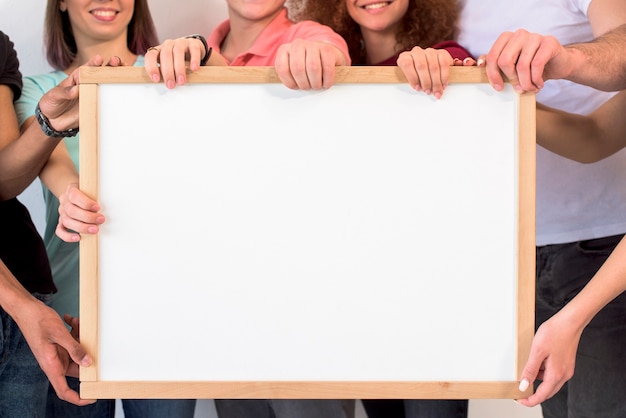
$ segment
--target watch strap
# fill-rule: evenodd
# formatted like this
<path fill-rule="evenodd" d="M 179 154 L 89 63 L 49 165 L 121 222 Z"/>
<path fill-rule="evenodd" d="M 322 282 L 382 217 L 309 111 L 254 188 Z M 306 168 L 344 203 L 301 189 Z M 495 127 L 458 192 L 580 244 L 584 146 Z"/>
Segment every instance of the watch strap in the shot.
<path fill-rule="evenodd" d="M 78 134 L 79 130 L 78 128 L 71 128 L 67 130 L 63 131 L 58 131 L 53 128 L 50 123 L 48 118 L 43 114 L 38 103 L 35 110 L 35 115 L 36 119 L 40 126 L 42 130 L 46 135 L 50 137 L 57 138 L 74 137 Z"/>

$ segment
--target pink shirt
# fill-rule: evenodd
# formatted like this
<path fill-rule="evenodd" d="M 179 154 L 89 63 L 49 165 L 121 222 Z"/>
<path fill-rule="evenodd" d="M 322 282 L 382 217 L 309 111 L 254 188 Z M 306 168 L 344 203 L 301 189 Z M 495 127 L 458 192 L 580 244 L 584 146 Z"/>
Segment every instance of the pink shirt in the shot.
<path fill-rule="evenodd" d="M 278 48 L 283 44 L 290 43 L 297 39 L 326 42 L 335 46 L 343 52 L 347 60 L 346 65 L 351 64 L 347 45 L 343 38 L 330 28 L 313 21 L 304 21 L 295 23 L 288 19 L 285 7 L 261 33 L 249 50 L 237 56 L 229 65 L 234 66 L 274 66 Z M 220 46 L 230 30 L 230 23 L 228 19 L 214 29 L 209 36 L 207 42 L 216 52 L 220 53 Z"/>

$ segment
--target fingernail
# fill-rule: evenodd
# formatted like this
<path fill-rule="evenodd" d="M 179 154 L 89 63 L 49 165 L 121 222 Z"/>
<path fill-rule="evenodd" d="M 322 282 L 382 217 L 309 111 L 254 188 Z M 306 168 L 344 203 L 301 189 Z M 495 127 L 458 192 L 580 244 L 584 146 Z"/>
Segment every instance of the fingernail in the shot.
<path fill-rule="evenodd" d="M 168 80 L 166 83 L 166 87 L 169 89 L 173 89 L 175 86 L 175 82 L 172 80 Z"/>
<path fill-rule="evenodd" d="M 181 75 L 181 76 L 178 77 L 177 81 L 178 85 L 184 85 L 185 83 L 185 77 Z"/>
<path fill-rule="evenodd" d="M 470 61 L 471 60 L 473 59 L 469 57 L 468 57 L 463 60 L 463 64 L 468 64 L 466 63 Z"/>
<path fill-rule="evenodd" d="M 527 390 L 529 386 L 529 382 L 527 379 L 523 379 L 520 383 L 519 385 L 519 389 L 522 393 L 523 392 Z"/>
<path fill-rule="evenodd" d="M 483 60 L 485 59 L 479 58 L 477 61 L 477 66 L 479 66 L 483 65 L 485 61 Z"/>
<path fill-rule="evenodd" d="M 153 82 L 159 82 L 160 78 L 158 74 L 153 74 L 151 77 Z"/>

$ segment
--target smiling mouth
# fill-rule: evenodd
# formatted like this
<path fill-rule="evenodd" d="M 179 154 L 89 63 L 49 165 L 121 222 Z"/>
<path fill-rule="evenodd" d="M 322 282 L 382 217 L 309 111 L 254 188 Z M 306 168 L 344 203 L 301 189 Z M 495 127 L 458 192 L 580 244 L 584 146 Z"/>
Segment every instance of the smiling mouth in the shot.
<path fill-rule="evenodd" d="M 392 3 L 389 1 L 384 1 L 386 2 L 382 2 L 370 4 L 361 7 L 364 9 L 367 10 L 372 10 L 379 9 L 383 8 L 387 6 Z"/>
<path fill-rule="evenodd" d="M 91 13 L 96 16 L 101 17 L 112 17 L 116 15 L 117 13 L 117 11 L 109 10 L 99 10 L 95 11 L 92 11 Z"/>

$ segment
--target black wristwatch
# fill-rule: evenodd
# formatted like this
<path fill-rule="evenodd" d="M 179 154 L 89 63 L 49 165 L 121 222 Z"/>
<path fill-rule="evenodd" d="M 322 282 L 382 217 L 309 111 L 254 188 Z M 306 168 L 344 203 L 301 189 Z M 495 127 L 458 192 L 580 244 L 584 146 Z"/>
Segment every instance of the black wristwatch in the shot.
<path fill-rule="evenodd" d="M 189 38 L 197 39 L 201 41 L 205 49 L 205 54 L 200 63 L 201 66 L 205 66 L 209 60 L 210 57 L 212 52 L 212 48 L 208 46 L 208 44 L 206 40 L 202 35 L 198 34 L 192 34 L 194 35 L 190 35 L 183 37 L 186 39 L 191 39 Z"/>
<path fill-rule="evenodd" d="M 41 111 L 39 104 L 38 103 L 35 111 L 35 115 L 36 119 L 40 126 L 42 130 L 47 136 L 55 138 L 73 137 L 77 135 L 79 130 L 78 128 L 71 128 L 67 130 L 63 131 L 58 131 L 53 128 L 50 124 L 48 119 Z"/>

